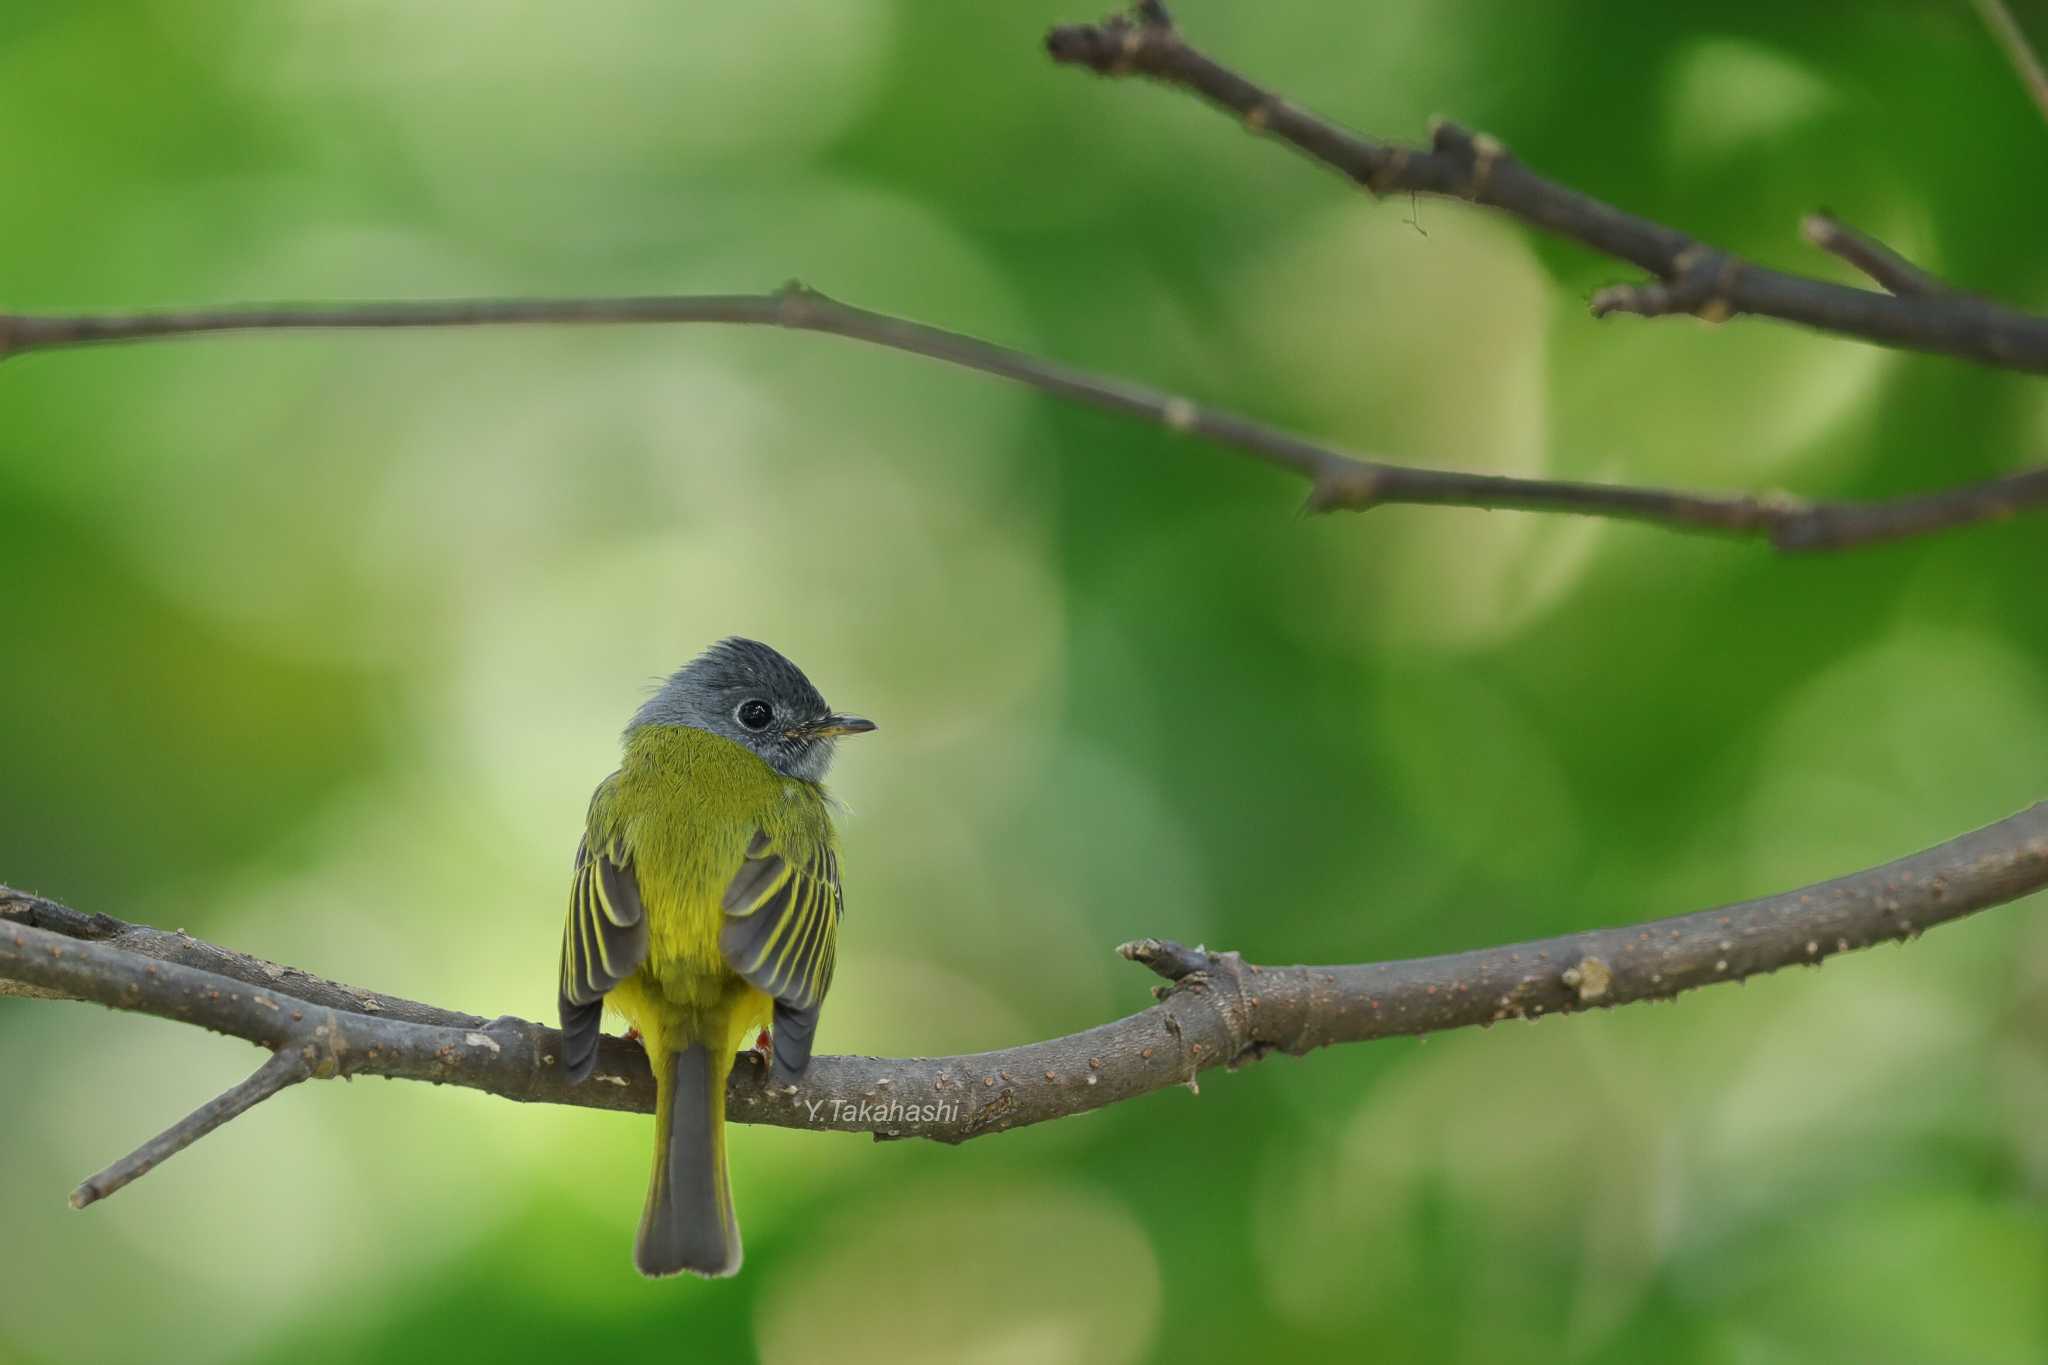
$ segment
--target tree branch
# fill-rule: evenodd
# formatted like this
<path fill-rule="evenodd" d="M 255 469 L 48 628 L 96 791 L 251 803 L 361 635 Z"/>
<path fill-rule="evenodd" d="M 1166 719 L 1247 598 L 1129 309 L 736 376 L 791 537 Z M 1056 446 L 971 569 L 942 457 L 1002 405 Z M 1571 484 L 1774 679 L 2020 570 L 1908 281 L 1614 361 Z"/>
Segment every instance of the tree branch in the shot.
<path fill-rule="evenodd" d="M 196 939 L 182 930 L 170 931 L 129 923 L 104 914 L 89 914 L 31 894 L 0 885 L 0 921 L 45 929 L 72 939 L 101 943 L 160 962 L 193 967 L 289 995 L 297 1001 L 324 1008 L 460 1029 L 480 1029 L 489 1022 L 484 1018 L 337 983 L 294 967 L 284 966 Z M 0 994 L 48 993 L 36 988 L 9 991 L 10 982 L 0 974 Z"/>
<path fill-rule="evenodd" d="M 2048 118 L 2048 74 L 2016 18 L 2003 0 L 1972 0 L 1979 16 L 2006 56 L 2027 92 L 2044 118 Z"/>
<path fill-rule="evenodd" d="M 1786 893 L 1650 922 L 1443 956 L 1360 965 L 1267 967 L 1162 940 L 1141 940 L 1118 950 L 1170 981 L 1153 1007 L 1082 1033 L 987 1053 L 941 1058 L 816 1057 L 799 1086 L 775 1090 L 757 1059 L 735 1070 L 727 1112 L 736 1121 L 952 1142 L 1095 1110 L 1280 1051 L 1300 1055 L 1324 1046 L 1656 1000 L 1897 939 L 2048 886 L 2048 802 L 1898 861 Z M 595 1076 L 579 1087 L 562 1080 L 556 1030 L 508 1017 L 493 1022 L 290 973 L 296 994 L 275 987 L 282 968 L 220 947 L 91 915 L 0 886 L 0 979 L 49 993 L 196 1024 L 261 1045 L 277 1055 L 252 1077 L 78 1190 L 82 1208 L 268 1095 L 308 1077 L 374 1075 L 460 1085 L 515 1099 L 651 1113 L 653 1082 L 639 1047 L 607 1036 Z"/>
<path fill-rule="evenodd" d="M 1801 223 L 1801 235 L 1812 245 L 1841 259 L 1893 294 L 1902 296 L 1948 293 L 1948 286 L 1880 241 L 1845 224 L 1829 213 L 1819 212 L 1807 216 Z"/>
<path fill-rule="evenodd" d="M 71 1207 L 81 1210 L 125 1187 L 195 1141 L 285 1088 L 312 1077 L 316 1073 L 307 1053 L 290 1047 L 274 1052 L 253 1075 L 207 1103 L 124 1158 L 81 1183 L 70 1196 Z"/>
<path fill-rule="evenodd" d="M 1052 29 L 1045 42 L 1052 59 L 1110 76 L 1143 75 L 1193 92 L 1240 118 L 1254 132 L 1271 133 L 1377 195 L 1404 192 L 1469 200 L 1642 269 L 1655 278 L 1649 283 L 1612 286 L 1594 295 L 1595 316 L 1624 311 L 1651 316 L 1685 312 L 1716 322 L 1745 312 L 1899 348 L 1963 357 L 1996 367 L 2048 373 L 2048 319 L 1961 293 L 1899 295 L 1857 289 L 1765 267 L 1698 241 L 1682 231 L 1632 214 L 1529 170 L 1498 140 L 1445 121 L 1435 124 L 1429 148 L 1403 146 L 1355 134 L 1319 117 L 1223 66 L 1188 44 L 1157 4 L 1143 4 L 1130 16 Z"/>
<path fill-rule="evenodd" d="M 177 338 L 224 332 L 434 328 L 542 324 L 717 324 L 774 326 L 833 335 L 986 373 L 1082 404 L 1198 436 L 1308 480 L 1310 511 L 1363 511 L 1393 503 L 1580 514 L 1640 522 L 1677 530 L 1763 538 L 1784 551 L 1836 551 L 1942 530 L 2048 506 L 2048 469 L 2037 469 L 1941 491 L 1877 502 L 1811 502 L 1788 495 L 1731 495 L 1446 471 L 1368 459 L 1176 394 L 1077 369 L 969 336 L 841 303 L 794 283 L 774 294 L 560 299 L 491 299 L 245 307 L 107 316 L 0 315 L 0 359 L 45 349 Z"/>

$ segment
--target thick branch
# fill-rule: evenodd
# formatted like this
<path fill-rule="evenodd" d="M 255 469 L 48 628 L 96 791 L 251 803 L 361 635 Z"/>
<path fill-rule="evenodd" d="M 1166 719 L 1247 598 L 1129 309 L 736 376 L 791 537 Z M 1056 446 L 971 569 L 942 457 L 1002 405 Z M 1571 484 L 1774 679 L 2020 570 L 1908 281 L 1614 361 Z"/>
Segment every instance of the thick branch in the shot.
<path fill-rule="evenodd" d="M 0 920 L 49 930 L 69 938 L 101 943 L 162 962 L 194 967 L 287 994 L 299 1002 L 342 1011 L 464 1029 L 482 1028 L 488 1021 L 482 1017 L 343 985 L 294 967 L 285 966 L 199 940 L 182 931 L 167 931 L 123 921 L 104 914 L 89 914 L 31 894 L 0 886 Z M 44 993 L 38 987 L 10 992 L 8 980 L 0 979 L 0 994 Z"/>
<path fill-rule="evenodd" d="M 799 1086 L 774 1091 L 757 1063 L 736 1070 L 728 1114 L 740 1122 L 954 1141 L 1091 1111 L 1266 1055 L 1658 999 L 1897 939 L 2048 886 L 2048 802 L 1900 861 L 1787 893 L 1646 923 L 1436 957 L 1361 965 L 1260 967 L 1225 954 L 1149 939 L 1119 950 L 1172 982 L 1152 1008 L 1074 1035 L 987 1053 L 941 1058 L 817 1057 Z M 0 888 L 0 978 L 56 994 L 192 1023 L 253 1042 L 285 1058 L 80 1190 L 87 1203 L 266 1095 L 305 1076 L 374 1075 L 457 1084 L 515 1099 L 651 1112 L 654 1088 L 641 1050 L 617 1038 L 605 1038 L 597 1075 L 580 1087 L 563 1082 L 555 1030 L 507 1017 L 488 1023 L 303 976 L 309 993 L 404 1004 L 415 1018 L 322 1004 L 274 988 L 276 966 L 179 935 L 160 934 Z M 202 948 L 213 970 L 185 963 Z"/>
<path fill-rule="evenodd" d="M 1055 61 L 1086 67 L 1106 76 L 1144 75 L 1194 92 L 1241 119 L 1253 131 L 1275 135 L 1379 196 L 1399 192 L 1435 195 L 1480 203 L 1650 273 L 1654 282 L 1603 289 L 1593 300 L 1594 313 L 1691 314 L 1715 321 L 1746 312 L 1891 346 L 1943 354 L 2022 371 L 2048 372 L 2048 319 L 1956 292 L 1895 296 L 1774 270 L 1701 243 L 1680 230 L 1637 216 L 1529 170 L 1497 139 L 1440 121 L 1427 148 L 1396 145 L 1349 132 L 1230 70 L 1189 45 L 1157 5 L 1140 5 L 1133 16 L 1052 29 L 1045 43 Z"/>
<path fill-rule="evenodd" d="M 1571 513 L 1637 521 L 1677 530 L 1760 537 L 1786 551 L 1840 550 L 2003 517 L 2048 505 L 2048 471 L 2035 470 L 1929 494 L 1877 502 L 1810 502 L 1785 495 L 1729 495 L 1445 471 L 1366 459 L 1186 397 L 1074 368 L 965 335 L 841 303 L 794 284 L 773 295 L 390 302 L 355 305 L 250 307 L 116 316 L 0 316 L 0 358 L 44 349 L 244 331 L 421 328 L 547 324 L 723 324 L 776 326 L 839 336 L 994 375 L 1075 402 L 1200 436 L 1309 481 L 1311 510 L 1365 510 L 1390 503 Z"/>

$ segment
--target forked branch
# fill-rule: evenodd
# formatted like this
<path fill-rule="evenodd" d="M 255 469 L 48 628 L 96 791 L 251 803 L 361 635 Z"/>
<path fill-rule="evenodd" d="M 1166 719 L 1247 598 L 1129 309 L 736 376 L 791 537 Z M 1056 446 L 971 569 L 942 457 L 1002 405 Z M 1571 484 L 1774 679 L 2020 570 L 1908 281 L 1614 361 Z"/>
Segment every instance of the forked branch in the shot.
<path fill-rule="evenodd" d="M 227 332 L 441 328 L 512 325 L 720 324 L 779 327 L 834 335 L 991 374 L 1073 402 L 1146 421 L 1177 433 L 1195 435 L 1307 480 L 1311 511 L 1360 510 L 1399 504 L 1571 513 L 1640 522 L 1677 530 L 1762 538 L 1786 552 L 1842 550 L 1992 520 L 2048 506 L 2048 469 L 2037 469 L 1933 492 L 1880 501 L 1810 501 L 1792 496 L 1710 493 L 1439 470 L 1367 458 L 1181 395 L 1078 369 L 963 334 L 841 303 L 794 283 L 774 294 L 561 299 L 490 299 L 244 307 L 112 316 L 0 316 L 0 357 L 77 346 L 169 339 Z"/>
<path fill-rule="evenodd" d="M 1435 125 L 1429 147 L 1390 143 L 1344 129 L 1215 61 L 1187 42 L 1159 3 L 1141 3 L 1127 16 L 1052 29 L 1045 42 L 1053 59 L 1113 77 L 1142 75 L 1189 91 L 1232 114 L 1250 130 L 1279 138 L 1375 194 L 1410 193 L 1461 199 L 1495 209 L 1649 273 L 1651 281 L 1602 289 L 1591 301 L 1594 313 L 1692 314 L 1715 322 L 1747 313 L 1890 346 L 1958 357 L 1997 367 L 2048 373 L 2048 318 L 1955 291 L 1884 294 L 1772 269 L 1698 241 L 1685 232 L 1634 214 L 1530 170 L 1498 139 L 1443 121 Z"/>
<path fill-rule="evenodd" d="M 1279 1052 L 1301 1055 L 1320 1047 L 1656 1000 L 1894 940 L 2048 887 L 2048 802 L 1905 859 L 1778 895 L 1648 922 L 1436 957 L 1356 965 L 1274 967 L 1152 939 L 1119 950 L 1170 981 L 1151 1008 L 1080 1033 L 992 1052 L 940 1058 L 817 1057 L 800 1085 L 777 1091 L 757 1064 L 735 1070 L 728 1115 L 739 1121 L 951 1142 L 1091 1111 Z M 254 1076 L 78 1189 L 80 1207 L 113 1191 L 256 1102 L 306 1078 L 368 1074 L 460 1085 L 514 1099 L 650 1113 L 654 1089 L 641 1049 L 618 1038 L 605 1038 L 596 1075 L 579 1087 L 563 1081 L 556 1030 L 509 1017 L 493 1021 L 341 985 L 188 938 L 77 911 L 0 887 L 0 993 L 67 997 L 188 1022 L 255 1043 L 275 1054 Z"/>

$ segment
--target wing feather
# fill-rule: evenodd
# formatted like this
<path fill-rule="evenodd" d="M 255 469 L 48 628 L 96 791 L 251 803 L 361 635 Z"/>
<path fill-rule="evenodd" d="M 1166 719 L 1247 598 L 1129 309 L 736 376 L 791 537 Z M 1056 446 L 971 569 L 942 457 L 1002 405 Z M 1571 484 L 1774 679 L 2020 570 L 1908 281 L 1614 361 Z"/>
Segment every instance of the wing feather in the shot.
<path fill-rule="evenodd" d="M 729 883 L 722 902 L 726 913 L 720 937 L 721 951 L 733 970 L 774 999 L 775 1079 L 792 1082 L 808 1064 L 821 1004 L 830 985 L 836 958 L 837 930 L 843 907 L 836 852 L 826 846 L 801 857 L 790 857 L 764 832 L 757 832 L 749 844 L 745 860 Z"/>
<path fill-rule="evenodd" d="M 597 838 L 597 829 L 589 827 L 578 847 L 563 942 L 558 1008 L 564 1040 L 562 1062 L 573 1084 L 586 1078 L 595 1067 L 605 995 L 637 971 L 648 950 L 648 930 L 630 850 L 618 837 Z M 594 827 L 608 780 L 593 798 L 589 822 Z"/>

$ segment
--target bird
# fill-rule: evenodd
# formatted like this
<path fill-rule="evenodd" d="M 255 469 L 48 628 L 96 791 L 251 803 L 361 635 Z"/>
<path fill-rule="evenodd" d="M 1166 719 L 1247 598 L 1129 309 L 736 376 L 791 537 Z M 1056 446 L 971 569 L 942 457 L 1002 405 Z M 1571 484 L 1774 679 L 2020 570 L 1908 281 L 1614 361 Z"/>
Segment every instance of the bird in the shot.
<path fill-rule="evenodd" d="M 840 739 L 876 729 L 869 719 L 834 712 L 796 664 L 760 641 L 731 636 L 680 668 L 636 711 L 623 734 L 621 765 L 595 788 L 577 850 L 561 953 L 561 1064 L 570 1083 L 582 1083 L 596 1068 L 604 1011 L 608 1005 L 638 1033 L 656 1080 L 656 1139 L 652 1175 L 633 1254 L 637 1270 L 648 1276 L 732 1276 L 742 1264 L 742 1245 L 727 1173 L 724 1121 L 727 1082 L 738 1053 L 772 1027 L 771 1084 L 792 1085 L 808 1067 L 823 1000 L 833 978 L 842 905 L 838 839 L 823 782 Z"/>

